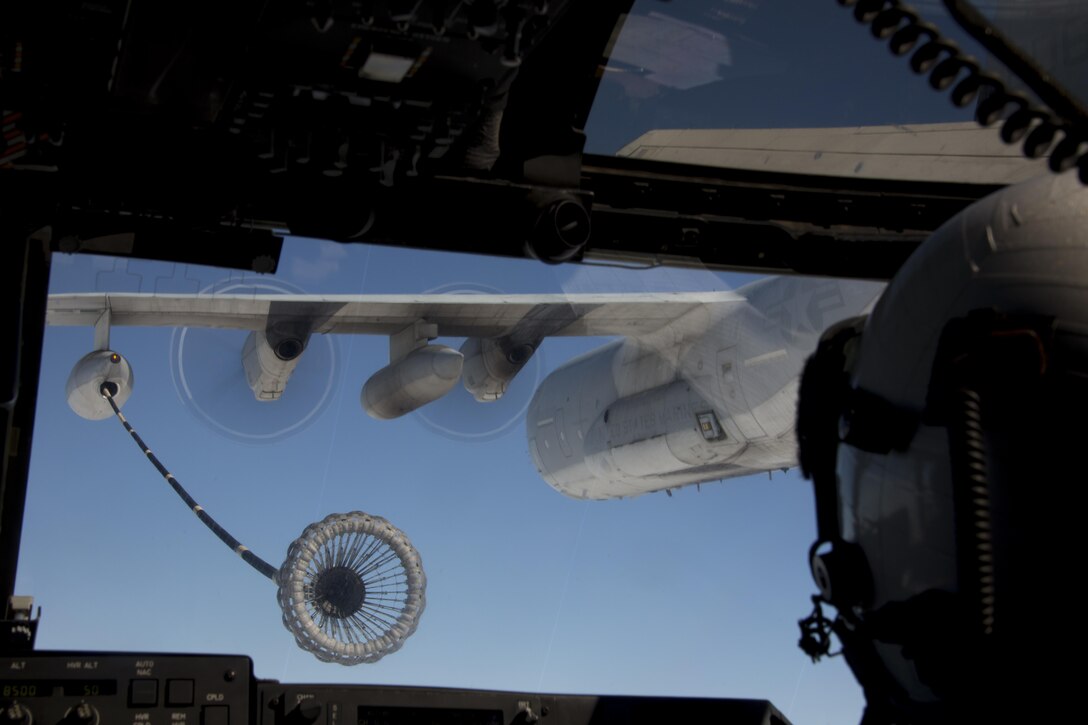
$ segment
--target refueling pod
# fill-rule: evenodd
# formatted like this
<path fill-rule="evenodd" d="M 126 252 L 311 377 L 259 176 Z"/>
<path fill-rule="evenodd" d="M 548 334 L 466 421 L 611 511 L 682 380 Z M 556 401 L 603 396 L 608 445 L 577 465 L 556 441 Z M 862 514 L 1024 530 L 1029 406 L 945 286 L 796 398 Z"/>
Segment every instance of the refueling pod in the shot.
<path fill-rule="evenodd" d="M 132 370 L 128 361 L 118 353 L 111 350 L 96 350 L 81 358 L 74 367 L 66 383 L 66 395 L 69 406 L 75 413 L 88 420 L 99 420 L 111 417 L 114 413 L 112 408 L 102 395 L 102 385 L 108 385 L 111 395 L 118 406 L 122 407 L 131 393 L 134 379 Z"/>
<path fill-rule="evenodd" d="M 381 369 L 368 379 L 361 390 L 361 403 L 367 414 L 376 419 L 388 419 L 397 418 L 445 395 L 455 386 L 461 375 L 464 359 L 463 353 L 443 345 L 426 345 L 410 352 L 402 358 Z"/>
<path fill-rule="evenodd" d="M 464 357 L 462 381 L 465 388 L 478 402 L 492 402 L 501 398 L 506 391 L 510 382 L 529 360 L 537 347 L 531 343 L 515 343 L 511 341 L 491 338 L 470 338 L 465 341 L 460 350 Z"/>
<path fill-rule="evenodd" d="M 289 378 L 298 363 L 305 348 L 307 339 L 297 336 L 281 336 L 271 341 L 265 331 L 259 330 L 250 333 L 245 342 L 242 352 L 242 361 L 246 380 L 258 401 L 276 401 L 282 396 Z"/>

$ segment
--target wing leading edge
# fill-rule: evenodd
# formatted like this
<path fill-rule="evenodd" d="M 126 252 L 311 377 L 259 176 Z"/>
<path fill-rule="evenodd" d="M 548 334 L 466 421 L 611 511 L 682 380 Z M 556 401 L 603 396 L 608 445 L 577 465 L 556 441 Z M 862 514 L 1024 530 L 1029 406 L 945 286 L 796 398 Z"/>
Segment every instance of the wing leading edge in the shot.
<path fill-rule="evenodd" d="M 91 293 L 50 295 L 46 324 L 62 326 L 94 326 L 107 310 L 111 326 L 163 326 L 265 330 L 271 320 L 308 321 L 312 333 L 392 335 L 422 320 L 437 327 L 437 336 L 490 338 L 514 334 L 538 337 L 559 336 L 647 335 L 703 305 L 742 302 L 744 298 L 730 291 L 683 293 L 492 295 L 185 295 Z"/>

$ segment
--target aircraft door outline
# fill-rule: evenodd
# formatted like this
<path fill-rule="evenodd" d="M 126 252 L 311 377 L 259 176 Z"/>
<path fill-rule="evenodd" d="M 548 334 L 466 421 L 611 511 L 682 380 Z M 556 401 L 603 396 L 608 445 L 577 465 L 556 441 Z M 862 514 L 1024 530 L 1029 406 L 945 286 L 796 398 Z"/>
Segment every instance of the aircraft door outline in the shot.
<path fill-rule="evenodd" d="M 743 436 L 749 441 L 767 437 L 767 433 L 755 417 L 745 395 L 736 353 L 737 345 L 731 345 L 718 351 L 716 358 L 717 371 L 723 404 L 729 415 Z"/>

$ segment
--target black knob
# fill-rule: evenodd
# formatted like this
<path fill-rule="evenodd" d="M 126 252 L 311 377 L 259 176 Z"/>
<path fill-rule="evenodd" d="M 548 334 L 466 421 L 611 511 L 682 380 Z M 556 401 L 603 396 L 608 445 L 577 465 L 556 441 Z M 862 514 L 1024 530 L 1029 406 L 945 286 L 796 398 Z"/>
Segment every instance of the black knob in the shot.
<path fill-rule="evenodd" d="M 5 725 L 31 725 L 33 718 L 29 710 L 17 702 L 13 702 L 4 707 L 0 712 L 0 724 Z"/>
<path fill-rule="evenodd" d="M 323 712 L 323 707 L 321 703 L 313 700 L 304 700 L 288 713 L 284 721 L 291 725 L 309 725 L 318 721 Z"/>
<path fill-rule="evenodd" d="M 87 703 L 81 703 L 69 709 L 62 721 L 62 725 L 93 725 L 98 722 L 98 714 L 95 708 L 91 705 Z"/>

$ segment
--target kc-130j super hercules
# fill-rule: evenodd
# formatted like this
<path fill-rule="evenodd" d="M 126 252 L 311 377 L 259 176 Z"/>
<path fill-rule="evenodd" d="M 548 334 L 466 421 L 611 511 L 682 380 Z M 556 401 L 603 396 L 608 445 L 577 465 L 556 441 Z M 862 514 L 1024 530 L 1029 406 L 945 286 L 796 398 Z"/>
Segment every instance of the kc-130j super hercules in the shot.
<path fill-rule="evenodd" d="M 575 498 L 602 499 L 627 496 L 794 466 L 796 459 L 795 404 L 799 371 L 827 325 L 865 311 L 881 293 L 882 283 L 783 277 L 756 281 L 734 292 L 480 296 L 422 295 L 371 296 L 79 294 L 53 295 L 49 303 L 48 324 L 97 326 L 98 349 L 78 362 L 68 382 L 68 403 L 83 417 L 97 419 L 113 415 L 99 392 L 103 379 L 116 383 L 119 404 L 131 393 L 132 373 L 127 360 L 108 350 L 108 325 L 232 328 L 252 331 L 238 354 L 254 396 L 275 406 L 314 333 L 383 334 L 390 338 L 390 364 L 373 374 L 362 387 L 361 401 L 368 414 L 377 419 L 397 418 L 445 395 L 459 382 L 481 403 L 498 400 L 546 336 L 624 336 L 555 370 L 540 385 L 527 412 L 526 431 L 533 460 L 544 479 L 556 489 Z M 429 342 L 437 337 L 466 337 L 460 350 Z"/>

